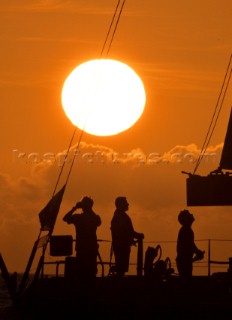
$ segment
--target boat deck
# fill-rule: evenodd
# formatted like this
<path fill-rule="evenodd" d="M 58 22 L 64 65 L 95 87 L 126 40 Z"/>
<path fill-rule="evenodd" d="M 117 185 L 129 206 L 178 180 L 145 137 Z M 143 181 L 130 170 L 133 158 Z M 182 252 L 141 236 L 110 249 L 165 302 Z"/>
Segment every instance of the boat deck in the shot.
<path fill-rule="evenodd" d="M 167 281 L 161 281 L 145 277 L 129 276 L 120 279 L 116 277 L 97 277 L 95 282 L 88 283 L 73 279 L 68 279 L 64 277 L 56 277 L 40 279 L 34 286 L 29 288 L 27 292 L 27 297 L 25 301 L 26 312 L 35 316 L 29 319 L 36 319 L 45 314 L 52 316 L 64 317 L 76 315 L 76 318 L 82 319 L 90 316 L 96 319 L 129 319 L 150 319 L 151 317 L 155 319 L 165 319 L 169 317 L 173 319 L 232 319 L 232 297 L 231 286 L 228 280 L 228 273 L 216 274 L 210 277 L 193 277 L 191 284 L 187 286 L 181 284 L 179 277 L 171 275 Z"/>

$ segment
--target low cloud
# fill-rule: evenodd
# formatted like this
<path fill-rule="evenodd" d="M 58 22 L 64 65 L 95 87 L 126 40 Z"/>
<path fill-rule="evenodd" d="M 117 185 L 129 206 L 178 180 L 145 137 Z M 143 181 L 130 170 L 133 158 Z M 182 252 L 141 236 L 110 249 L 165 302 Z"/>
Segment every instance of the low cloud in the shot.
<path fill-rule="evenodd" d="M 192 172 L 201 151 L 194 143 L 186 146 L 178 145 L 167 151 L 162 154 L 158 152 L 152 152 L 146 153 L 140 148 L 136 148 L 127 152 L 119 152 L 105 146 L 90 144 L 82 141 L 79 146 L 73 146 L 67 155 L 67 149 L 56 154 L 52 153 L 39 154 L 33 153 L 33 157 L 29 153 L 26 158 L 18 157 L 16 152 L 14 155 L 14 161 L 19 162 L 18 165 L 25 166 L 30 166 L 31 175 L 28 177 L 22 177 L 15 182 L 10 176 L 0 175 L 1 194 L 1 200 L 7 202 L 11 199 L 11 203 L 18 206 L 21 215 L 26 215 L 25 207 L 31 208 L 31 203 L 39 209 L 39 205 L 43 206 L 52 194 L 56 184 L 59 187 L 66 183 L 68 175 L 67 198 L 66 200 L 69 205 L 79 197 L 85 194 L 92 194 L 100 203 L 102 207 L 107 206 L 112 202 L 117 194 L 126 194 L 136 201 L 139 206 L 151 209 L 153 207 L 171 205 L 173 200 L 175 204 L 177 199 L 181 199 L 178 194 L 183 198 L 183 192 L 175 188 L 175 184 L 179 184 L 183 178 L 181 174 L 181 170 Z M 221 150 L 222 144 L 215 146 L 210 146 L 207 150 L 202 162 L 202 168 L 207 168 L 208 172 L 217 168 L 217 164 Z M 170 188 L 174 189 L 170 193 Z"/>

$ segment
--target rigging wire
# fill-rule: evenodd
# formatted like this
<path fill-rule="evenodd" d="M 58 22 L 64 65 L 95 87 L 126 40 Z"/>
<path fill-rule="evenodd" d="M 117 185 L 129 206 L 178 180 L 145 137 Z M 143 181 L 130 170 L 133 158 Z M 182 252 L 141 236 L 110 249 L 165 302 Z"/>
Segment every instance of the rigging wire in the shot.
<path fill-rule="evenodd" d="M 66 180 L 65 184 L 67 185 L 69 178 L 71 174 L 72 169 L 74 164 L 77 153 L 77 151 L 81 142 L 83 134 L 84 134 L 84 127 L 83 130 L 82 130 L 78 141 L 77 146 L 75 149 L 74 155 L 72 161 L 68 174 Z"/>
<path fill-rule="evenodd" d="M 111 32 L 112 34 L 108 48 L 106 53 L 106 57 L 107 57 L 111 48 L 114 37 L 120 20 L 124 5 L 126 0 L 124 0 L 120 7 L 121 0 L 118 0 L 112 19 L 103 45 L 100 56 L 101 59 L 106 48 L 106 46 L 109 39 Z M 74 131 L 69 144 L 67 151 L 65 155 L 65 158 L 60 171 L 52 196 L 54 196 L 56 192 L 62 174 L 66 163 L 67 163 L 67 159 L 70 152 L 71 146 L 75 136 L 77 129 L 77 127 L 75 127 Z M 67 177 L 65 184 L 66 185 L 67 185 L 75 160 L 77 153 L 78 152 L 74 152 L 74 154 L 70 168 Z M 81 131 L 80 136 L 78 140 L 77 146 L 75 150 L 77 151 L 80 145 L 84 132 L 84 130 L 85 126 L 84 125 Z M 113 31 L 112 29 L 112 28 L 117 15 L 118 13 L 118 15 Z"/>
<path fill-rule="evenodd" d="M 53 195 L 54 197 L 58 184 L 60 179 L 63 171 L 64 169 L 65 164 L 67 160 L 68 155 L 73 141 L 76 133 L 77 128 L 75 127 L 74 131 L 69 144 L 67 151 L 65 154 L 65 156 L 60 172 L 58 176 L 58 177 L 53 193 L 52 197 Z"/>
<path fill-rule="evenodd" d="M 216 105 L 214 111 L 205 139 L 198 158 L 196 164 L 193 174 L 195 174 L 197 170 L 206 151 L 215 128 L 219 117 L 226 94 L 230 82 L 232 71 L 231 63 L 232 61 L 232 55 L 231 53 L 228 65 L 226 71 L 221 88 Z M 223 92 L 224 89 L 224 94 Z"/>
<path fill-rule="evenodd" d="M 121 0 L 118 0 L 117 6 L 116 6 L 114 14 L 111 21 L 110 26 L 107 33 L 105 41 L 103 45 L 102 50 L 100 56 L 101 58 L 103 55 L 103 53 L 105 49 L 107 43 L 111 30 L 112 27 L 117 13 L 120 3 Z"/>
<path fill-rule="evenodd" d="M 121 7 L 118 17 L 117 21 L 116 22 L 116 23 L 111 39 L 106 55 L 107 58 L 109 53 L 109 52 L 111 48 L 112 43 L 117 29 L 119 22 L 122 12 L 125 2 L 125 0 L 124 0 Z"/>

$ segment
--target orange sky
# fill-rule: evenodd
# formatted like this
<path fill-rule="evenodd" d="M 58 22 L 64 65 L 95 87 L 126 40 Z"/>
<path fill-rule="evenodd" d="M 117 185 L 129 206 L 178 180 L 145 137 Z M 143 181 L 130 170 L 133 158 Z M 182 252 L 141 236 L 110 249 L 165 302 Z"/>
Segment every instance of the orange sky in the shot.
<path fill-rule="evenodd" d="M 145 241 L 176 240 L 178 230 L 177 213 L 186 207 L 185 178 L 181 171 L 193 172 L 194 168 L 186 154 L 190 153 L 196 157 L 202 145 L 213 113 L 232 49 L 231 16 L 232 4 L 230 0 L 177 1 L 127 0 L 110 52 L 109 57 L 126 63 L 140 75 L 146 89 L 147 101 L 143 115 L 132 128 L 115 136 L 101 137 L 84 134 L 77 159 L 70 178 L 55 228 L 54 234 L 74 234 L 74 229 L 62 222 L 63 215 L 85 194 L 92 196 L 95 202 L 95 211 L 101 215 L 103 223 L 98 231 L 99 239 L 110 239 L 110 222 L 114 209 L 114 198 L 119 195 L 127 196 L 130 206 L 129 212 L 136 230 L 145 234 Z M 9 271 L 24 271 L 33 244 L 39 232 L 38 213 L 51 197 L 60 169 L 61 157 L 56 156 L 68 147 L 74 128 L 61 107 L 61 90 L 65 79 L 75 67 L 84 62 L 99 57 L 117 1 L 109 0 L 71 0 L 67 1 L 55 0 L 17 0 L 1 0 L 0 11 L 0 39 L 1 43 L 0 62 L 1 138 L 0 181 L 1 185 L 0 194 L 1 213 L 0 218 L 0 249 Z M 196 239 L 220 238 L 231 239 L 232 215 L 230 207 L 191 207 L 190 209 L 196 218 L 194 225 Z M 231 106 L 231 88 L 224 104 L 215 133 L 210 142 L 211 152 L 217 153 L 201 164 L 198 173 L 207 174 L 218 166 Z M 50 153 L 57 157 L 53 166 L 46 160 Z M 171 252 L 164 250 L 164 254 L 175 258 L 175 248 Z M 79 130 L 75 137 L 75 145 L 81 135 Z M 202 242 L 202 249 L 207 249 L 206 243 Z M 37 161 L 33 164 L 33 152 Z"/>

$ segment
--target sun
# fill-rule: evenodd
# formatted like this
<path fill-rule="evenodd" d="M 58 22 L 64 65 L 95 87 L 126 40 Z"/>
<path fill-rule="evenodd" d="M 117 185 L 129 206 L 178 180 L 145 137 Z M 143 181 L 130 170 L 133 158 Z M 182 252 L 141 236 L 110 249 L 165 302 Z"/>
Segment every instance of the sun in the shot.
<path fill-rule="evenodd" d="M 126 64 L 115 60 L 107 59 L 99 59 L 85 62 L 74 69 L 64 82 L 62 93 L 62 105 L 67 116 L 76 127 L 90 134 L 98 136 L 108 136 L 115 135 L 126 130 L 135 124 L 142 114 L 146 103 L 146 96 L 143 83 L 140 78 L 133 69 Z"/>

